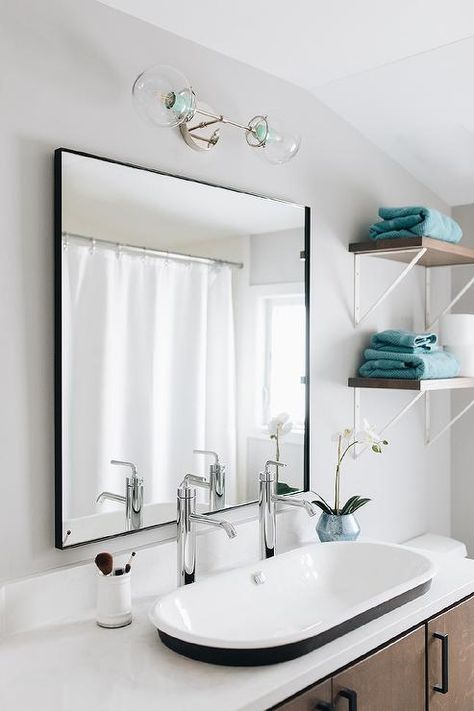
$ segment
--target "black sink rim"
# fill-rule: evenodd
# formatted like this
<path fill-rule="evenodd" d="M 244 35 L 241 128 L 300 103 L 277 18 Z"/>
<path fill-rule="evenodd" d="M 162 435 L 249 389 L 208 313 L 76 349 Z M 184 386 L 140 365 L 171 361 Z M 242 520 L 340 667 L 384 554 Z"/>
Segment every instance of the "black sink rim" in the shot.
<path fill-rule="evenodd" d="M 297 658 L 317 649 L 407 603 L 412 601 L 426 593 L 431 588 L 432 579 L 402 593 L 327 630 L 302 640 L 286 644 L 259 648 L 226 648 L 203 645 L 182 640 L 158 629 L 159 636 L 164 645 L 175 652 L 192 659 L 216 665 L 233 666 L 261 666 L 284 662 Z"/>

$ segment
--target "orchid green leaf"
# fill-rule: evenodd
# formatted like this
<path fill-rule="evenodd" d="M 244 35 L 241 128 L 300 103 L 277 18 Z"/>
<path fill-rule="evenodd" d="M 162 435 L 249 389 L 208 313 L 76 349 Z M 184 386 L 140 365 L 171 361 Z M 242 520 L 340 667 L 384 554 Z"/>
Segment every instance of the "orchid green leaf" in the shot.
<path fill-rule="evenodd" d="M 349 498 L 342 508 L 340 512 L 341 515 L 345 515 L 351 512 L 351 507 L 361 498 L 358 496 L 351 496 L 353 497 Z"/>
<path fill-rule="evenodd" d="M 312 502 L 312 503 L 319 507 L 323 512 L 329 515 L 333 515 L 334 513 L 332 509 L 325 503 L 322 501 L 316 500 Z"/>
<path fill-rule="evenodd" d="M 369 498 L 360 498 L 352 507 L 351 509 L 351 513 L 353 513 L 366 504 L 372 500 Z"/>

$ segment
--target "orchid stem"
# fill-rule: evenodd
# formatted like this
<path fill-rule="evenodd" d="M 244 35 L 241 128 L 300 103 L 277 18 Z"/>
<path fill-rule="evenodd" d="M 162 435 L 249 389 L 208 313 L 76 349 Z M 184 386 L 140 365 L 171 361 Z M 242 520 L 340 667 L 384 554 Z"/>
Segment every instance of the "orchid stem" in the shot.
<path fill-rule="evenodd" d="M 340 505 L 340 483 L 341 471 L 340 467 L 343 460 L 350 448 L 359 443 L 355 440 L 345 448 L 341 455 L 342 443 L 342 438 L 340 435 L 338 438 L 338 452 L 336 469 L 335 480 L 335 503 L 334 510 L 336 515 L 340 514 L 339 513 Z"/>
<path fill-rule="evenodd" d="M 336 516 L 339 512 L 340 496 L 340 464 L 342 460 L 341 453 L 342 438 L 340 435 L 338 438 L 338 454 L 336 470 L 335 477 L 335 504 L 334 509 Z"/>
<path fill-rule="evenodd" d="M 355 440 L 349 445 L 347 447 L 340 458 L 339 459 L 339 464 L 340 464 L 351 447 L 352 447 L 359 443 L 359 441 Z"/>

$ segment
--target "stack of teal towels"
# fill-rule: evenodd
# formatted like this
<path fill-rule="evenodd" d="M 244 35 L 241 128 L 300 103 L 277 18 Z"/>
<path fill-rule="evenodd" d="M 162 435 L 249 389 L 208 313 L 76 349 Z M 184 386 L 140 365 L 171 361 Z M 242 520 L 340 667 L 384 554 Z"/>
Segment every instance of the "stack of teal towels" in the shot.
<path fill-rule="evenodd" d="M 370 237 L 375 240 L 382 239 L 409 238 L 425 236 L 453 243 L 458 243 L 463 235 L 460 225 L 450 217 L 434 209 L 421 206 L 407 206 L 403 207 L 381 207 L 378 212 L 382 220 L 372 225 L 369 229 Z"/>
<path fill-rule="evenodd" d="M 433 333 L 416 333 L 400 330 L 386 330 L 372 336 L 369 348 L 364 351 L 365 361 L 359 370 L 359 376 L 367 378 L 411 379 L 421 380 L 426 379 L 436 379 L 456 377 L 459 373 L 460 368 L 457 360 L 453 355 L 441 349 L 437 344 L 437 336 Z"/>

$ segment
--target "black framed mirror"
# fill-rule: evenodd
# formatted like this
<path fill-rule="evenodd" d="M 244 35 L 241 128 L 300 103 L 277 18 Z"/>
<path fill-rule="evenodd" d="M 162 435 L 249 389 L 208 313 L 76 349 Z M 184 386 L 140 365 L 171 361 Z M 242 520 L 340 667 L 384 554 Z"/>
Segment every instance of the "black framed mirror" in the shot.
<path fill-rule="evenodd" d="M 309 371 L 310 208 L 62 148 L 55 151 L 55 371 L 56 547 L 66 548 L 170 523 L 176 520 L 176 488 L 186 475 L 193 475 L 198 483 L 198 510 L 204 513 L 249 504 L 257 499 L 258 474 L 267 458 L 283 460 L 289 465 L 279 473 L 278 492 L 285 495 L 309 489 Z"/>

